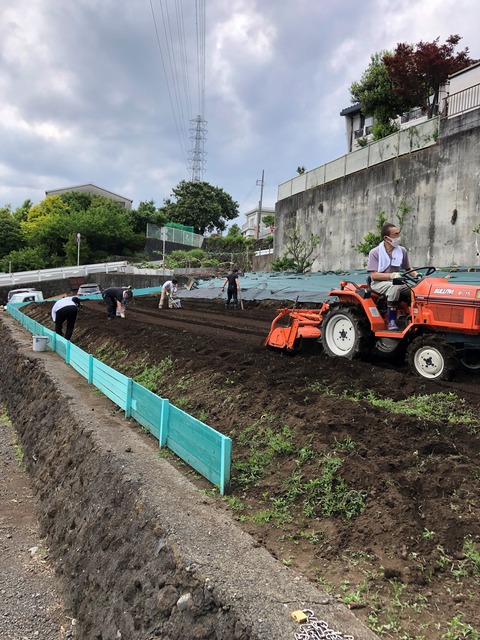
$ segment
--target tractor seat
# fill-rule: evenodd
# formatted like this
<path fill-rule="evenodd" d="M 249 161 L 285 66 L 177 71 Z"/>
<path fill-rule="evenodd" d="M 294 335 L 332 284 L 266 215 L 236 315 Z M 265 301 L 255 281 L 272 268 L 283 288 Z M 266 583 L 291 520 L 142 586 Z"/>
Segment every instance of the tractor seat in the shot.
<path fill-rule="evenodd" d="M 375 304 L 381 311 L 386 310 L 387 304 L 387 299 L 384 294 L 380 294 L 372 290 L 371 287 L 372 280 L 371 276 L 366 276 L 367 288 L 368 293 L 369 291 L 370 296 L 375 303 Z"/>

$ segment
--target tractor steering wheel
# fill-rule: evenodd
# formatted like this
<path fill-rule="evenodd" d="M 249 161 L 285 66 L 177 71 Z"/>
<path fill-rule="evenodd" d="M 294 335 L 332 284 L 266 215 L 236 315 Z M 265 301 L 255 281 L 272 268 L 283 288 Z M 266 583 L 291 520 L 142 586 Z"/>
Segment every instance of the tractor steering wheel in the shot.
<path fill-rule="evenodd" d="M 418 283 L 420 279 L 421 279 L 430 275 L 436 271 L 436 267 L 428 266 L 426 267 L 420 267 L 408 270 L 401 275 L 400 277 L 406 280 L 408 284 L 414 285 Z M 412 275 L 415 272 L 419 275 L 416 277 Z M 419 274 L 418 271 L 424 271 L 424 273 Z"/>

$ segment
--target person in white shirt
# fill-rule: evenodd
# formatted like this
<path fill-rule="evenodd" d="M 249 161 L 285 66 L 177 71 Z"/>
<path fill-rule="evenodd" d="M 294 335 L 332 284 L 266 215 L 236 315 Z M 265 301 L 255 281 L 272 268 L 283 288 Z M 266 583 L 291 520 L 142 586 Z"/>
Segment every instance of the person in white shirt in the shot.
<path fill-rule="evenodd" d="M 411 270 L 407 249 L 400 245 L 400 229 L 391 223 L 385 223 L 381 229 L 382 242 L 369 252 L 367 269 L 372 279 L 371 289 L 379 294 L 383 294 L 387 297 L 388 313 L 388 331 L 399 331 L 396 322 L 397 305 L 402 293 L 409 294 L 410 288 L 405 284 L 396 284 L 392 281 L 401 276 L 400 270 Z"/>
<path fill-rule="evenodd" d="M 53 305 L 51 313 L 52 319 L 55 324 L 55 333 L 61 336 L 64 336 L 66 340 L 70 340 L 73 333 L 78 310 L 81 306 L 79 298 L 75 296 L 73 297 L 65 297 L 60 299 Z M 65 336 L 63 333 L 63 326 L 66 321 L 66 327 Z"/>
<path fill-rule="evenodd" d="M 162 287 L 160 301 L 158 307 L 159 309 L 163 308 L 165 299 L 166 297 L 168 301 L 168 307 L 173 309 L 173 303 L 172 301 L 173 297 L 177 291 L 178 280 L 174 278 L 165 282 Z"/>

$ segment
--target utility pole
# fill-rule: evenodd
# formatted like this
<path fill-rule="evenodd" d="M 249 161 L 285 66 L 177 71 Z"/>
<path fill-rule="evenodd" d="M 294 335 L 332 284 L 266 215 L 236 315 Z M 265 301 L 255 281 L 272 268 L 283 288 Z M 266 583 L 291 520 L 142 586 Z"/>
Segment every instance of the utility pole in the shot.
<path fill-rule="evenodd" d="M 261 214 L 262 212 L 263 191 L 264 185 L 264 170 L 262 170 L 262 176 L 261 180 L 256 180 L 256 185 L 261 187 L 260 193 L 260 197 L 257 216 L 257 220 L 256 239 L 259 239 L 260 235 Z"/>

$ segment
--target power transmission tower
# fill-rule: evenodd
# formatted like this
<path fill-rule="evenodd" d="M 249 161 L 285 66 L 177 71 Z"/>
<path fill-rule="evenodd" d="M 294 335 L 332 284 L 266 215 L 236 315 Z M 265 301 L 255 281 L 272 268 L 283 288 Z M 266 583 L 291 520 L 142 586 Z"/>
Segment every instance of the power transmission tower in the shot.
<path fill-rule="evenodd" d="M 189 155 L 189 159 L 190 163 L 188 168 L 191 172 L 191 181 L 202 181 L 205 170 L 205 158 L 204 143 L 206 140 L 206 136 L 207 130 L 204 126 L 208 123 L 200 114 L 195 118 L 190 121 L 193 126 L 190 130 L 191 135 L 190 138 L 194 144 L 194 146 Z"/>

